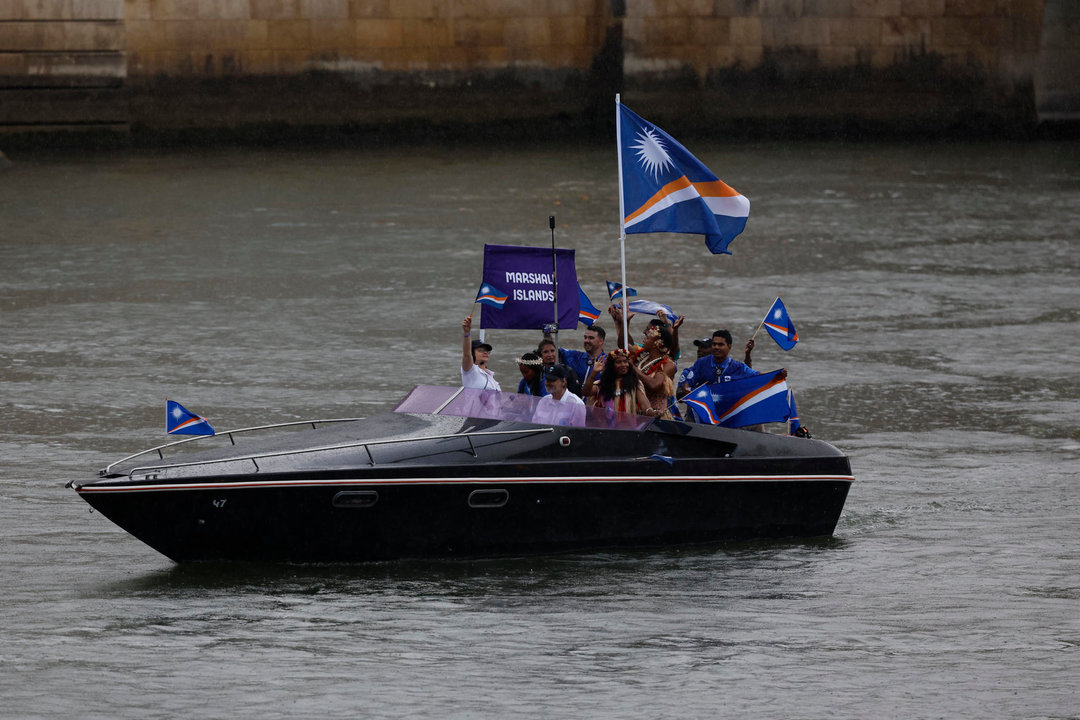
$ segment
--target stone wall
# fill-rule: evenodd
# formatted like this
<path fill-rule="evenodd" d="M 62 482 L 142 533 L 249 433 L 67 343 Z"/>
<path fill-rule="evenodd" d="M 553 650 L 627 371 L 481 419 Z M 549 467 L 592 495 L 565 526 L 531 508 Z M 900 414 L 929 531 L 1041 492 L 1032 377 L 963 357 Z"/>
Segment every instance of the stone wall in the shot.
<path fill-rule="evenodd" d="M 1043 25 L 1044 4 L 1058 9 L 1077 0 L 0 0 L 0 130 L 104 124 L 157 129 L 288 125 L 359 126 L 430 121 L 478 123 L 546 117 L 606 116 L 615 91 L 653 117 L 673 116 L 707 125 L 718 122 L 864 122 L 955 123 L 960 116 L 997 117 L 1004 125 L 1034 123 L 1035 88 L 1048 61 L 1041 55 L 1047 35 L 1059 48 L 1073 47 L 1068 31 Z M 1058 78 L 1076 77 L 1080 58 L 1066 53 L 1051 65 Z"/>

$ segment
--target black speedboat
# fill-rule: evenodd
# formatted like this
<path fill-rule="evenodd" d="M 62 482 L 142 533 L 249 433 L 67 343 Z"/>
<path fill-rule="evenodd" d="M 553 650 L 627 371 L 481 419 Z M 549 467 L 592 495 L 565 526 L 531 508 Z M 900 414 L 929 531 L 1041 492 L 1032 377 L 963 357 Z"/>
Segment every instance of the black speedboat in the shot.
<path fill-rule="evenodd" d="M 406 558 L 550 553 L 584 549 L 702 543 L 731 539 L 829 536 L 834 530 L 853 479 L 847 457 L 828 443 L 816 440 L 641 417 L 510 393 L 419 385 L 391 412 L 366 419 L 311 422 L 312 428 L 256 440 L 244 431 L 223 432 L 199 442 L 227 445 L 167 458 L 158 447 L 111 464 L 94 481 L 69 483 L 81 497 L 117 525 L 174 561 L 254 561 L 349 562 Z"/>

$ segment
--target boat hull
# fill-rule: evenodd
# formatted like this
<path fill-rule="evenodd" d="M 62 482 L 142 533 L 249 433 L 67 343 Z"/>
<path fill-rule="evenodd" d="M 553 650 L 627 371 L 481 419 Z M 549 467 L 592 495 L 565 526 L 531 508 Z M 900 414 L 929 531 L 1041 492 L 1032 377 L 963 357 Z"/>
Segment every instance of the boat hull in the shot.
<path fill-rule="evenodd" d="M 684 467 L 674 473 L 662 463 L 639 461 L 599 474 L 594 467 L 542 468 L 543 476 L 532 474 L 529 466 L 475 466 L 442 477 L 381 471 L 340 473 L 291 473 L 245 480 L 231 476 L 157 485 L 132 481 L 76 488 L 84 499 L 113 522 L 174 561 L 353 562 L 406 558 L 538 554 L 609 547 L 635 547 L 702 543 L 736 539 L 829 536 L 834 531 L 852 480 L 846 456 L 801 466 L 796 462 L 777 469 L 752 462 L 724 476 L 709 475 L 703 468 Z"/>

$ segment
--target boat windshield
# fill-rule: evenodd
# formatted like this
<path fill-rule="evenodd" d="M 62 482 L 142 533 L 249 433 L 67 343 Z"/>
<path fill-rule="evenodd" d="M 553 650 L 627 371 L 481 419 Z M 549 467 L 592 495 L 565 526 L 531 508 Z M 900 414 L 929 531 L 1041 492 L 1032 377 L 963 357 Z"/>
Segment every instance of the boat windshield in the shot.
<path fill-rule="evenodd" d="M 556 425 L 598 428 L 613 428 L 640 431 L 652 422 L 651 418 L 638 415 L 617 412 L 606 408 L 587 407 L 555 401 L 551 396 L 540 398 L 523 394 L 455 387 L 421 385 L 416 387 L 394 408 L 394 412 L 444 415 Z"/>

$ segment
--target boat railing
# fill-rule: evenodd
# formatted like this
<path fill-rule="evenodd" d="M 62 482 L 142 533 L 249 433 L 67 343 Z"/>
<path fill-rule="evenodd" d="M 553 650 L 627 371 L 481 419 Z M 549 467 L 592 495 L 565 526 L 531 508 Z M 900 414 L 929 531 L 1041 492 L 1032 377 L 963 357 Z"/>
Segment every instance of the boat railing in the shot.
<path fill-rule="evenodd" d="M 304 425 L 311 425 L 314 430 L 318 424 L 335 423 L 356 421 L 364 418 L 338 418 L 334 419 L 324 419 L 295 421 L 243 428 L 217 432 L 213 435 L 201 435 L 171 442 L 132 454 L 114 462 L 99 471 L 99 477 L 107 477 L 116 466 L 139 457 L 156 452 L 163 461 L 164 459 L 164 450 L 173 447 L 196 441 L 210 438 L 227 436 L 232 444 L 236 445 L 235 436 L 251 432 Z"/>
<path fill-rule="evenodd" d="M 436 435 L 428 436 L 361 441 L 295 450 L 269 452 L 200 461 L 149 466 L 142 466 L 131 469 L 128 473 L 129 478 L 139 474 L 147 475 L 154 471 L 169 470 L 179 468 L 200 466 L 230 462 L 252 461 L 257 471 L 261 471 L 257 460 L 275 457 L 330 451 L 360 447 L 365 447 L 371 467 L 377 464 L 371 452 L 371 446 L 456 438 L 463 438 L 467 440 L 470 453 L 476 458 L 477 452 L 472 440 L 475 437 L 484 437 L 514 435 L 525 435 L 555 432 L 553 427 L 501 431 L 487 431 Z"/>

